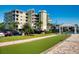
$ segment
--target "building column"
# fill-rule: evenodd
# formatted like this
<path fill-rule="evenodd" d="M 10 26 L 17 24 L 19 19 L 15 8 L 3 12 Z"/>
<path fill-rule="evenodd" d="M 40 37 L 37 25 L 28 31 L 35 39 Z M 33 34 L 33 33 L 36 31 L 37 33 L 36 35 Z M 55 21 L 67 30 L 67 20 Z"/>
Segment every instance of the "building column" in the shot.
<path fill-rule="evenodd" d="M 74 33 L 77 34 L 77 27 L 75 25 L 74 29 Z"/>
<path fill-rule="evenodd" d="M 78 34 L 79 32 L 79 26 L 78 28 Z"/>
<path fill-rule="evenodd" d="M 59 34 L 61 34 L 62 30 L 61 26 L 59 26 Z"/>
<path fill-rule="evenodd" d="M 63 34 L 63 25 L 61 28 L 62 31 L 61 31 Z"/>

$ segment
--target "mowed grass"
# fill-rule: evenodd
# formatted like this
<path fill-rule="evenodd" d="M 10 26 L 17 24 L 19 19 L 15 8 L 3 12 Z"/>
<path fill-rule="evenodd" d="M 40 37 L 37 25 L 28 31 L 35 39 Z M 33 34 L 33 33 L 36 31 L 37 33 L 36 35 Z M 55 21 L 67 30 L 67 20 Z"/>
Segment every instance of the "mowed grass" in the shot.
<path fill-rule="evenodd" d="M 48 38 L 40 40 L 30 42 L 26 43 L 24 43 L 13 45 L 2 47 L 0 47 L 0 54 L 38 54 L 44 51 L 53 46 L 59 42 L 62 41 L 70 36 L 71 35 L 59 35 L 57 36 Z"/>
<path fill-rule="evenodd" d="M 12 36 L 4 37 L 0 37 L 0 42 L 4 42 L 11 41 L 20 40 L 27 39 L 40 37 L 50 35 L 52 35 L 52 33 L 48 34 L 34 34 L 30 36 L 25 35 L 27 36 Z"/>

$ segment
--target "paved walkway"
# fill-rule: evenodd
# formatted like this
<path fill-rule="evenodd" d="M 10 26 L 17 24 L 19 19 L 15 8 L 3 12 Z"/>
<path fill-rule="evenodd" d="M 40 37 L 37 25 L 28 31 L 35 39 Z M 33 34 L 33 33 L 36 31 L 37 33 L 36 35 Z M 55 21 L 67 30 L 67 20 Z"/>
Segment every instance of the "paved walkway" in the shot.
<path fill-rule="evenodd" d="M 42 39 L 51 37 L 56 36 L 58 35 L 51 35 L 47 36 L 41 37 L 28 39 L 22 40 L 13 41 L 7 42 L 2 42 L 0 43 L 0 47 L 5 46 L 16 44 L 24 43 L 25 42 L 29 42 Z"/>
<path fill-rule="evenodd" d="M 79 54 L 79 34 L 72 34 L 71 37 L 70 37 L 62 42 L 58 44 L 44 52 L 42 53 L 49 54 Z"/>

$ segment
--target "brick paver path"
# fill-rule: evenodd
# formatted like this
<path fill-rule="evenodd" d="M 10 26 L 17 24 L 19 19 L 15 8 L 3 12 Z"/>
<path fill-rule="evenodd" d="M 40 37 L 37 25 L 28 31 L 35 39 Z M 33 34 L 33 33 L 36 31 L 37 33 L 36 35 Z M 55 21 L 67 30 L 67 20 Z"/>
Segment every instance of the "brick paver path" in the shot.
<path fill-rule="evenodd" d="M 51 54 L 79 54 L 79 34 L 72 34 L 71 37 L 70 37 L 62 42 L 51 48 L 44 52 L 42 53 Z"/>

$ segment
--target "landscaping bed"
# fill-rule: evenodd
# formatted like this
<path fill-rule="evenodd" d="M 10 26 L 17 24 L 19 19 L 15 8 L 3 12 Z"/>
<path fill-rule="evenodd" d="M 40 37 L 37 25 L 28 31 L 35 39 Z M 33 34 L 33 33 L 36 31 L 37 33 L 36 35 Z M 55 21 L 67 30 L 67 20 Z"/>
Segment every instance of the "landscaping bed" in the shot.
<path fill-rule="evenodd" d="M 27 36 L 28 35 L 24 36 L 10 36 L 4 37 L 0 37 L 0 42 L 4 42 L 13 41 L 26 39 L 35 38 L 45 36 L 50 35 L 54 35 L 51 33 L 49 34 L 34 34 L 30 36 L 31 35 Z"/>

